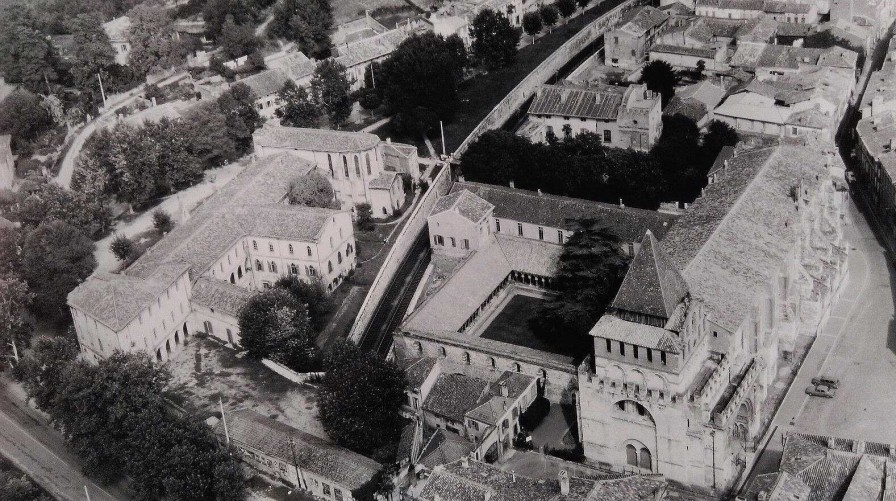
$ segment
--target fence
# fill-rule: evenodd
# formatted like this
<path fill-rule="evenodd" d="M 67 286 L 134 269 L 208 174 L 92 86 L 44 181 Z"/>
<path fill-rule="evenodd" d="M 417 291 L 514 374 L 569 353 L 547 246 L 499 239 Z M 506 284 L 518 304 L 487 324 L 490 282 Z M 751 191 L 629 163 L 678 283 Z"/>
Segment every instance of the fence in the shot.
<path fill-rule="evenodd" d="M 587 46 L 615 26 L 623 14 L 635 7 L 647 3 L 646 0 L 628 0 L 606 13 L 600 18 L 587 26 L 567 41 L 552 54 L 540 64 L 494 107 L 454 152 L 454 157 L 460 157 L 474 140 L 486 131 L 499 128 L 529 99 L 534 95 L 538 87 L 546 82 L 558 72 Z"/>
<path fill-rule="evenodd" d="M 374 315 L 376 308 L 402 264 L 403 259 L 408 253 L 422 231 L 426 231 L 426 220 L 437 200 L 450 189 L 450 169 L 445 165 L 432 181 L 428 190 L 422 195 L 386 257 L 383 265 L 376 276 L 359 311 L 348 337 L 351 342 L 359 343 L 361 336 L 368 326 Z"/>

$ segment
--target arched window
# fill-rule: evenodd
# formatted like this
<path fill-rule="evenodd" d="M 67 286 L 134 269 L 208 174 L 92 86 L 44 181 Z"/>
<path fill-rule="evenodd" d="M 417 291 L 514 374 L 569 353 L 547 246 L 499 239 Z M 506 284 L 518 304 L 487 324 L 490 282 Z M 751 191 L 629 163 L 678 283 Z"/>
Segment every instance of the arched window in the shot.
<path fill-rule="evenodd" d="M 652 456 L 647 448 L 641 448 L 640 453 L 639 463 L 639 467 L 648 470 L 652 470 Z"/>
<path fill-rule="evenodd" d="M 521 371 L 521 365 L 518 363 L 516 363 L 514 364 L 515 372 L 520 373 Z"/>
<path fill-rule="evenodd" d="M 254 240 L 253 239 L 252 245 L 254 250 L 258 250 L 257 242 Z"/>
<path fill-rule="evenodd" d="M 348 164 L 347 157 L 343 156 L 343 160 L 344 174 L 345 178 L 349 179 L 349 169 Z"/>
<path fill-rule="evenodd" d="M 351 253 L 353 249 L 351 244 L 347 244 L 346 249 L 346 256 L 349 256 Z"/>
<path fill-rule="evenodd" d="M 443 346 L 439 348 L 440 355 L 443 357 L 447 357 L 447 352 L 445 347 Z"/>
<path fill-rule="evenodd" d="M 308 246 L 306 247 L 307 253 L 307 254 L 310 258 L 312 255 L 312 250 L 310 246 Z"/>
<path fill-rule="evenodd" d="M 418 354 L 422 355 L 423 354 L 423 350 L 422 343 L 418 341 L 416 342 L 415 343 L 415 348 Z"/>
<path fill-rule="evenodd" d="M 357 155 L 355 155 L 354 158 L 354 164 L 355 168 L 356 176 L 360 177 L 361 176 L 361 172 L 359 159 Z"/>
<path fill-rule="evenodd" d="M 259 262 L 261 261 L 257 259 L 255 260 L 256 270 L 259 271 L 263 271 L 263 267 L 261 262 Z"/>
<path fill-rule="evenodd" d="M 288 251 L 290 255 L 294 254 L 294 249 L 292 244 L 289 244 L 288 247 Z"/>
<path fill-rule="evenodd" d="M 493 369 L 496 368 L 496 360 L 494 357 L 490 357 L 490 362 L 491 366 Z"/>
<path fill-rule="evenodd" d="M 277 273 L 277 266 L 275 262 L 271 261 L 270 264 L 270 268 L 271 272 L 276 273 Z"/>
<path fill-rule="evenodd" d="M 366 166 L 367 174 L 368 176 L 372 175 L 372 171 L 371 166 L 370 157 L 369 153 L 365 153 Z"/>
<path fill-rule="evenodd" d="M 292 275 L 298 275 L 299 273 L 299 271 L 297 265 L 293 263 L 294 264 L 290 264 L 290 271 Z"/>
<path fill-rule="evenodd" d="M 333 270 L 333 266 L 331 261 L 328 261 L 328 273 L 331 273 Z"/>
<path fill-rule="evenodd" d="M 314 277 L 312 276 L 316 276 L 317 272 L 315 267 L 313 266 L 309 266 L 308 269 L 308 275 Z"/>
<path fill-rule="evenodd" d="M 334 168 L 331 154 L 327 154 L 328 164 L 331 177 L 335 177 Z"/>
<path fill-rule="evenodd" d="M 339 264 L 343 263 L 342 262 L 342 256 L 341 251 L 339 252 L 337 252 L 337 259 Z"/>
<path fill-rule="evenodd" d="M 469 352 L 464 352 L 463 357 L 464 363 L 469 365 L 470 363 L 471 365 L 471 357 Z"/>
<path fill-rule="evenodd" d="M 230 282 L 231 284 L 235 284 L 235 278 L 233 273 L 231 273 L 230 278 Z"/>
<path fill-rule="evenodd" d="M 243 276 L 243 274 L 241 266 L 239 266 L 237 272 L 238 277 L 240 280 Z"/>
<path fill-rule="evenodd" d="M 637 450 L 634 445 L 630 444 L 625 446 L 626 450 L 626 463 L 631 466 L 638 467 L 639 463 L 638 462 L 638 454 Z"/>

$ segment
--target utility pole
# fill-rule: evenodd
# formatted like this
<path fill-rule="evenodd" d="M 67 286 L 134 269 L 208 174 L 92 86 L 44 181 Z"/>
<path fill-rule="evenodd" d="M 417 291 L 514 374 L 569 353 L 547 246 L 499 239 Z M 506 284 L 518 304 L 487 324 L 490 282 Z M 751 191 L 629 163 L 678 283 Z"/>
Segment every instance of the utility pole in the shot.
<path fill-rule="evenodd" d="M 446 155 L 445 140 L 443 123 L 440 119 L 441 144 L 442 142 L 442 154 L 444 158 Z"/>
<path fill-rule="evenodd" d="M 101 75 L 98 71 L 97 76 L 99 83 L 101 94 L 103 101 L 103 107 L 105 108 L 107 103 L 106 98 L 104 91 Z"/>
<path fill-rule="evenodd" d="M 289 442 L 291 450 L 293 460 L 293 464 L 296 472 L 297 478 L 297 487 L 307 491 L 307 483 L 303 481 L 303 476 L 299 467 L 296 455 L 295 448 L 295 442 L 293 438 L 289 436 Z"/>
<path fill-rule="evenodd" d="M 13 353 L 13 359 L 17 362 L 19 362 L 19 356 L 17 352 L 17 348 L 14 339 L 8 344 L 11 346 Z"/>
<path fill-rule="evenodd" d="M 230 444 L 229 432 L 227 427 L 226 418 L 224 412 L 223 404 L 221 399 L 219 395 L 219 406 L 220 408 L 222 421 L 225 433 L 225 436 L 227 444 Z"/>
<path fill-rule="evenodd" d="M 84 485 L 84 490 L 86 498 L 87 501 L 91 501 L 91 497 L 90 496 L 89 491 L 86 485 Z"/>

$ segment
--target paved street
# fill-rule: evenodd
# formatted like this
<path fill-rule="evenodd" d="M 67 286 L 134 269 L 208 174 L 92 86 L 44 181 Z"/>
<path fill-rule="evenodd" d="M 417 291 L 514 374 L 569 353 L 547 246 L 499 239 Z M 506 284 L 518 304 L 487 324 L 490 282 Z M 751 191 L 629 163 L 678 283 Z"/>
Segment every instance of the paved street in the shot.
<path fill-rule="evenodd" d="M 782 433 L 790 430 L 896 444 L 896 333 L 894 322 L 894 296 L 893 269 L 868 224 L 854 204 L 850 203 L 847 231 L 850 246 L 848 279 L 828 321 L 824 325 L 775 417 L 772 427 L 778 426 L 752 476 L 774 470 L 780 457 Z M 820 374 L 831 375 L 840 379 L 840 386 L 834 398 L 810 397 L 804 391 L 813 377 Z"/>
<path fill-rule="evenodd" d="M 9 394 L 6 382 L 2 381 L 4 383 L 0 389 L 0 452 L 21 470 L 25 472 L 51 494 L 58 499 L 66 501 L 81 501 L 86 499 L 84 487 L 88 486 L 91 501 L 110 501 L 131 499 L 113 487 L 101 488 L 84 476 L 77 458 L 67 449 L 60 435 L 48 426 L 33 410 L 25 411 L 16 397 Z"/>

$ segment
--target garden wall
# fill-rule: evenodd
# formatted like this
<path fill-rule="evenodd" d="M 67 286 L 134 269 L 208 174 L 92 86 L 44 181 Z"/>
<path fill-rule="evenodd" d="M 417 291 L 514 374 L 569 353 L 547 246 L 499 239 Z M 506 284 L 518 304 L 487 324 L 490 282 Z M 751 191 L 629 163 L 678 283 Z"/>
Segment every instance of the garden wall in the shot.
<path fill-rule="evenodd" d="M 426 231 L 427 218 L 436 202 L 440 197 L 447 193 L 451 186 L 450 169 L 445 165 L 431 182 L 428 190 L 420 198 L 416 206 L 409 216 L 405 226 L 396 238 L 395 243 L 386 257 L 383 265 L 377 274 L 362 304 L 348 337 L 351 342 L 359 344 L 361 336 L 367 328 L 375 312 L 376 308 L 415 242 L 421 233 Z"/>
<path fill-rule="evenodd" d="M 567 41 L 539 65 L 494 107 L 454 152 L 454 157 L 461 157 L 472 142 L 486 131 L 500 128 L 529 99 L 534 95 L 538 87 L 546 82 L 564 67 L 570 61 L 590 44 L 615 26 L 623 14 L 635 7 L 647 3 L 647 0 L 628 0 L 605 14 L 597 20 L 584 28 L 578 33 Z"/>
<path fill-rule="evenodd" d="M 262 359 L 261 363 L 266 367 L 270 369 L 279 375 L 297 384 L 303 384 L 313 377 L 319 376 L 323 376 L 323 372 L 298 373 L 281 364 L 268 359 Z"/>

